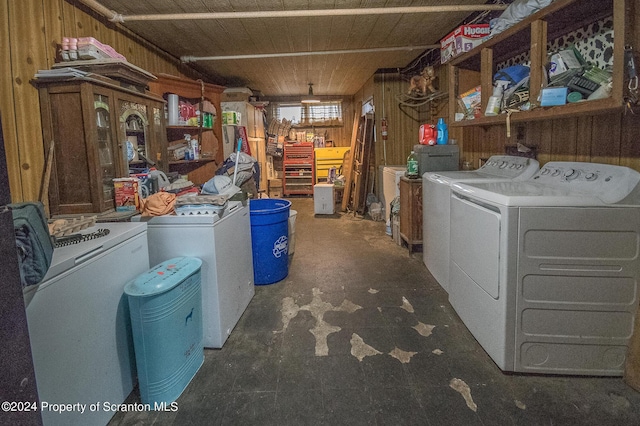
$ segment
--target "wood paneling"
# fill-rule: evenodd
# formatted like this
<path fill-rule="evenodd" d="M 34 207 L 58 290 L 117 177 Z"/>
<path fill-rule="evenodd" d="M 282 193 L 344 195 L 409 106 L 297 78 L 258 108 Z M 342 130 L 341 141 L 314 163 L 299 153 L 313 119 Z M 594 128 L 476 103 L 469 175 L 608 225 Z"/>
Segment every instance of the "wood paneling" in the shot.
<path fill-rule="evenodd" d="M 511 139 L 506 139 L 506 126 L 476 127 L 464 128 L 462 157 L 473 160 L 474 168 L 478 166 L 478 158 L 485 158 L 492 155 L 505 154 L 501 143 L 512 145 L 519 142 L 529 147 L 536 147 L 538 154 L 537 159 L 543 164 L 550 161 L 576 161 L 624 165 L 640 171 L 640 148 L 635 142 L 640 131 L 640 121 L 632 115 L 609 114 L 609 115 L 586 116 L 528 123 L 518 123 L 513 127 Z"/>
<path fill-rule="evenodd" d="M 14 109 L 15 99 L 11 66 L 11 62 L 7 59 L 11 57 L 10 46 L 10 29 L 9 25 L 10 19 L 9 9 L 16 6 L 8 0 L 2 0 L 0 3 L 0 16 L 2 20 L 0 27 L 0 72 L 3 77 L 0 80 L 0 90 L 2 94 L 0 97 L 0 113 L 2 116 L 3 136 L 5 143 L 5 149 L 9 182 L 10 188 L 0 188 L 3 191 L 10 189 L 10 193 L 14 195 L 14 199 L 22 197 L 22 187 L 19 163 L 20 159 L 19 154 L 16 121 L 16 114 Z"/>
<path fill-rule="evenodd" d="M 93 37 L 111 46 L 126 56 L 129 62 L 154 74 L 163 73 L 192 78 L 199 77 L 197 72 L 180 64 L 179 59 L 174 58 L 134 35 L 129 31 L 98 16 L 72 0 L 0 0 L 0 15 L 2 19 L 0 26 L 0 71 L 3 77 L 0 81 L 0 112 L 2 119 L 10 187 L 13 202 L 38 199 L 45 161 L 44 144 L 40 119 L 40 105 L 37 91 L 30 81 L 39 69 L 49 69 L 55 61 L 59 44 L 64 36 L 79 37 Z"/>
<path fill-rule="evenodd" d="M 20 174 L 20 196 L 36 200 L 39 194 L 41 177 L 44 167 L 44 158 L 39 110 L 39 101 L 37 91 L 29 82 L 37 70 L 47 63 L 47 51 L 31 41 L 43 39 L 44 20 L 41 0 L 25 0 L 20 2 L 9 2 L 9 8 L 8 12 L 10 53 L 11 62 L 10 67 L 10 75 L 12 79 L 12 89 L 15 101 L 13 107 L 15 113 L 16 135 L 18 142 L 13 146 L 18 148 L 18 163 L 19 171 L 10 169 L 10 180 Z"/>

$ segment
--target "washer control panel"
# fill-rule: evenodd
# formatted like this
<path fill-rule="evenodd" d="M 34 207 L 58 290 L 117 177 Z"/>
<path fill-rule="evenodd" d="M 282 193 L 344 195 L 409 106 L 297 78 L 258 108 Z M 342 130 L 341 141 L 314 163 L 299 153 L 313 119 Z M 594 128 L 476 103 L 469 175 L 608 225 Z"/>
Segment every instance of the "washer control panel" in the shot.
<path fill-rule="evenodd" d="M 501 155 L 497 155 L 489 158 L 485 163 L 478 171 L 496 176 L 508 178 L 515 178 L 523 175 L 526 180 L 533 175 L 539 168 L 539 164 L 537 160 L 524 157 Z"/>
<path fill-rule="evenodd" d="M 640 173 L 627 167 L 606 164 L 575 162 L 549 162 L 544 165 L 530 180 L 549 186 L 566 188 L 570 186 L 573 191 L 596 196 L 604 201 L 614 203 L 621 200 L 634 191 L 640 182 Z"/>

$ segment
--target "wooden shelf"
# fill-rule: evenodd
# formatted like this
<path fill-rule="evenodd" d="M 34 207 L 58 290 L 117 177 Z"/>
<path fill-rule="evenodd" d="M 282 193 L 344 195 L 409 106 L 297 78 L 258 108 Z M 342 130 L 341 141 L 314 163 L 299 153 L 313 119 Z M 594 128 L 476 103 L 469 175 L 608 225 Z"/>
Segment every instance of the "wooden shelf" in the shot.
<path fill-rule="evenodd" d="M 215 161 L 215 159 L 211 158 L 206 158 L 208 159 L 188 160 L 180 160 L 170 161 L 169 163 L 170 165 L 187 164 L 199 165 Z"/>
<path fill-rule="evenodd" d="M 485 111 L 492 88 L 496 65 L 525 52 L 529 53 L 531 63 L 530 84 L 530 98 L 533 108 L 528 111 L 521 111 L 510 115 L 510 122 L 524 122 L 621 112 L 624 106 L 623 99 L 624 49 L 625 41 L 634 30 L 634 17 L 626 13 L 627 7 L 634 0 L 557 0 L 546 7 L 471 50 L 451 60 L 449 65 L 449 122 L 451 127 L 490 126 L 503 125 L 507 122 L 507 114 L 490 117 L 483 116 L 472 120 L 454 121 L 457 105 L 457 95 L 471 87 L 458 87 L 458 76 L 460 70 L 477 74 L 477 85 L 481 86 L 482 99 L 480 111 Z M 549 107 L 535 107 L 544 81 L 542 70 L 547 61 L 547 47 L 549 42 L 591 23 L 612 16 L 616 36 L 613 48 L 613 86 L 610 98 Z"/>
<path fill-rule="evenodd" d="M 166 128 L 167 130 L 171 130 L 192 131 L 212 131 L 215 129 L 211 128 L 205 127 L 200 128 L 199 126 L 177 125 L 167 125 Z"/>
<path fill-rule="evenodd" d="M 611 98 L 596 100 L 568 104 L 560 106 L 546 107 L 539 107 L 532 110 L 513 113 L 510 117 L 510 122 L 519 122 L 547 120 L 551 118 L 563 118 L 587 115 L 597 115 L 623 111 L 623 105 L 619 102 Z M 456 122 L 452 122 L 450 127 L 490 126 L 499 125 L 504 125 L 507 120 L 507 114 L 504 113 L 497 116 L 481 117 L 471 120 L 464 120 Z"/>
<path fill-rule="evenodd" d="M 450 64 L 461 68 L 480 71 L 481 67 L 480 54 L 483 49 L 491 48 L 493 52 L 493 57 L 496 62 L 501 62 L 521 53 L 529 50 L 531 43 L 531 33 L 530 28 L 535 21 L 541 20 L 546 22 L 548 38 L 553 39 L 582 27 L 587 24 L 613 15 L 614 0 L 556 0 L 547 7 L 528 17 L 471 50 L 451 59 Z"/>
<path fill-rule="evenodd" d="M 183 133 L 187 133 L 193 136 L 196 135 L 201 147 L 201 158 L 197 160 L 185 160 L 169 161 L 170 170 L 188 174 L 189 179 L 196 184 L 202 184 L 209 180 L 215 173 L 218 164 L 222 164 L 223 160 L 222 137 L 222 131 L 221 120 L 215 118 L 212 128 L 199 126 L 177 125 L 165 125 L 168 145 L 171 145 L 179 141 Z M 162 96 L 169 93 L 176 94 L 182 99 L 201 100 L 207 100 L 213 104 L 218 115 L 220 111 L 220 97 L 224 87 L 204 82 L 200 80 L 195 80 L 164 74 L 158 74 L 157 80 L 149 83 L 150 90 Z M 202 157 L 202 153 L 211 153 L 209 157 Z"/>

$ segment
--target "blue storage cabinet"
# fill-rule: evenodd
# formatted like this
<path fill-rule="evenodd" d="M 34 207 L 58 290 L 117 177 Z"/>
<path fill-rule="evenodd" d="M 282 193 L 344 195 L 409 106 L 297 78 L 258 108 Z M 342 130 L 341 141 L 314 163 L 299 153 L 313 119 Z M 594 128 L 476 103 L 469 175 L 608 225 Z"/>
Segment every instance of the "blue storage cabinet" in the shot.
<path fill-rule="evenodd" d="M 199 258 L 185 257 L 177 257 L 163 262 L 128 283 L 123 291 L 128 296 L 141 401 L 155 409 L 161 403 L 171 404 L 179 397 L 204 362 L 202 314 L 201 269 L 202 262 Z"/>

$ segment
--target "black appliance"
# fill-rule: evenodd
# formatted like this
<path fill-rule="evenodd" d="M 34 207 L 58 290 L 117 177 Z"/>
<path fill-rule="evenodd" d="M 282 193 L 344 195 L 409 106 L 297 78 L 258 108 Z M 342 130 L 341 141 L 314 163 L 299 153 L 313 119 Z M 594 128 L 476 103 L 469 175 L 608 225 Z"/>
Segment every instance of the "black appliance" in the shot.
<path fill-rule="evenodd" d="M 12 213 L 6 206 L 11 200 L 9 188 L 6 158 L 1 119 L 0 120 L 0 268 L 2 275 L 0 282 L 0 344 L 0 374 L 2 385 L 0 389 L 0 400 L 10 402 L 27 402 L 39 404 L 30 344 L 26 314 L 20 277 L 13 224 Z M 29 411 L 16 409 L 15 411 L 9 410 L 3 410 L 2 417 L 4 424 L 21 425 L 42 425 L 39 409 Z"/>

